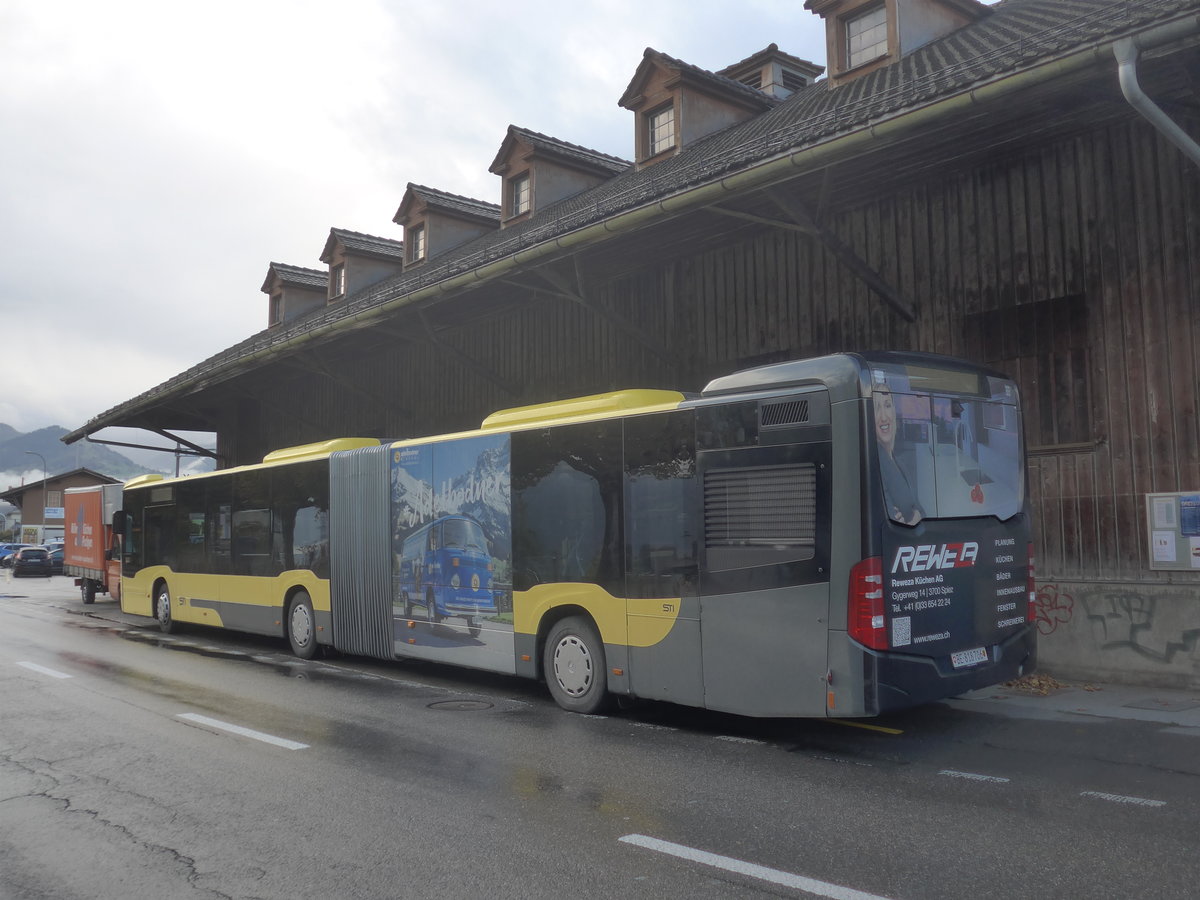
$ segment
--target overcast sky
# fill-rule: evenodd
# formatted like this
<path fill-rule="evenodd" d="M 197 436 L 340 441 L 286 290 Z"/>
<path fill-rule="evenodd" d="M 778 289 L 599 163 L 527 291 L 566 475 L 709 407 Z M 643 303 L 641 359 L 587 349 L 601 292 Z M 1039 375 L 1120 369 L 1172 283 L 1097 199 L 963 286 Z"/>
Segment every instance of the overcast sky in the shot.
<path fill-rule="evenodd" d="M 528 2 L 511 7 L 482 0 L 428 3 L 375 0 L 228 0 L 187 3 L 162 0 L 2 0 L 0 4 L 0 333 L 4 335 L 0 420 L 23 432 L 55 424 L 71 430 L 266 327 L 267 308 L 261 288 L 271 261 L 316 268 L 331 226 L 400 239 L 402 230 L 391 221 L 409 181 L 498 203 L 500 180 L 487 170 L 511 123 L 628 159 L 633 155 L 633 114 L 616 106 L 648 46 L 714 71 L 776 43 L 786 52 L 824 65 L 823 23 L 797 0 L 633 0 Z"/>

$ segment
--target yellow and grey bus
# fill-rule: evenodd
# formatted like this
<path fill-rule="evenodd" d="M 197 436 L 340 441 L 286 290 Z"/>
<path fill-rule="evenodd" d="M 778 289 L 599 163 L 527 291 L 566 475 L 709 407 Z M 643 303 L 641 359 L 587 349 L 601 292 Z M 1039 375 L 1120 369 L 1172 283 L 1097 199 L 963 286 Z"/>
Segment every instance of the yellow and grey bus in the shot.
<path fill-rule="evenodd" d="M 277 451 L 256 464 L 184 478 L 143 477 L 124 487 L 122 609 L 157 619 L 164 631 L 189 622 L 287 638 L 295 654 L 309 659 L 322 647 L 385 659 L 417 658 L 542 679 L 566 710 L 595 713 L 616 697 L 653 699 L 753 716 L 872 716 L 1018 677 L 1036 666 L 1031 527 L 1018 391 L 1006 376 L 962 361 L 916 353 L 849 353 L 769 365 L 718 378 L 697 395 L 654 390 L 624 391 L 498 412 L 468 433 L 401 441 L 343 440 Z"/>

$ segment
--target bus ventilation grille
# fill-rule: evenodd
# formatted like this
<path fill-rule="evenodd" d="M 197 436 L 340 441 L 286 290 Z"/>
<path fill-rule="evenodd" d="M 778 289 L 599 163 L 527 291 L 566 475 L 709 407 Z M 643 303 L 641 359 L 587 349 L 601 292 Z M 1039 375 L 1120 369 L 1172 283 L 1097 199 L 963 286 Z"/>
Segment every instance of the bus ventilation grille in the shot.
<path fill-rule="evenodd" d="M 760 427 L 774 427 L 807 423 L 809 419 L 809 403 L 807 399 L 802 399 L 770 404 L 763 404 L 760 409 Z"/>
<path fill-rule="evenodd" d="M 704 511 L 707 548 L 728 547 L 772 547 L 778 549 L 815 546 L 816 529 L 816 469 L 812 462 L 777 466 L 763 466 L 732 469 L 713 469 L 706 473 L 704 484 Z"/>

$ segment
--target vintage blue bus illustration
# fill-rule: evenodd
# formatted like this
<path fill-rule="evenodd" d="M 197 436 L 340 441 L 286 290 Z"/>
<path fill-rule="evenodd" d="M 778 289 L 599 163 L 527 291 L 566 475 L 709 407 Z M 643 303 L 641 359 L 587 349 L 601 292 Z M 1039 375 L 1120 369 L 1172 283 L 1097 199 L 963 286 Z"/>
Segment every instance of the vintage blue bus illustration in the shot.
<path fill-rule="evenodd" d="M 493 587 L 494 567 L 482 526 L 470 517 L 459 515 L 448 515 L 435 520 L 415 531 L 402 542 L 399 563 L 399 587 L 406 617 L 411 617 L 414 606 L 424 606 L 428 621 L 434 625 L 446 617 L 465 617 L 471 634 L 478 635 L 480 628 L 478 617 L 496 614 L 499 609 Z"/>

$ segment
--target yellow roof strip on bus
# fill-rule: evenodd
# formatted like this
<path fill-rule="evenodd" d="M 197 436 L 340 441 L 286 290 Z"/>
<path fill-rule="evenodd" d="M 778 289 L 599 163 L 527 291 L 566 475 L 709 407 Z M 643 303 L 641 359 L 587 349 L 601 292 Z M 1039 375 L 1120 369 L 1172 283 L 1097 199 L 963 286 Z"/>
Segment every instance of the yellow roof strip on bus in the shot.
<path fill-rule="evenodd" d="M 263 458 L 263 464 L 289 463 L 307 459 L 327 457 L 335 452 L 380 446 L 380 440 L 371 438 L 340 438 L 280 449 L 266 454 Z"/>
<path fill-rule="evenodd" d="M 132 478 L 125 482 L 123 486 L 126 489 L 138 487 L 146 484 L 164 480 L 165 476 L 161 474 L 144 474 Z"/>
<path fill-rule="evenodd" d="M 570 419 L 596 419 L 634 412 L 658 411 L 676 408 L 685 398 L 683 394 L 673 391 L 645 389 L 630 389 L 497 411 L 486 418 L 481 425 L 481 430 L 501 430 L 526 427 L 542 422 L 559 422 Z"/>

